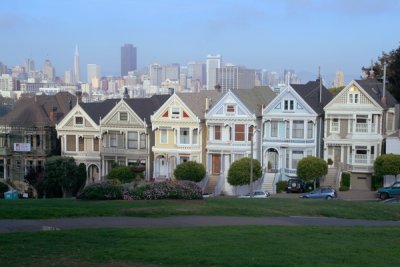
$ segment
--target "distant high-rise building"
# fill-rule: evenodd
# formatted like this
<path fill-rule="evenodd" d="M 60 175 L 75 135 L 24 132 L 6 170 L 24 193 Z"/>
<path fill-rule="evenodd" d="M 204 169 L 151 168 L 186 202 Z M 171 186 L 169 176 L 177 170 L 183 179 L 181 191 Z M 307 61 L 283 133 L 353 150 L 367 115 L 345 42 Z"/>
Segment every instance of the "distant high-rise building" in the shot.
<path fill-rule="evenodd" d="M 76 45 L 74 57 L 74 64 L 73 75 L 74 83 L 80 83 L 80 66 L 79 59 L 78 46 Z"/>
<path fill-rule="evenodd" d="M 88 64 L 87 67 L 87 83 L 91 85 L 93 87 L 91 88 L 97 89 L 99 88 L 101 75 L 100 72 L 100 65 L 94 64 Z"/>
<path fill-rule="evenodd" d="M 73 82 L 72 72 L 70 70 L 66 70 L 68 71 L 65 71 L 64 76 L 64 83 L 67 84 L 72 84 Z"/>
<path fill-rule="evenodd" d="M 180 65 L 177 63 L 172 63 L 174 64 L 170 64 L 162 66 L 162 76 L 161 78 L 162 82 L 168 79 L 171 80 L 175 80 L 179 81 L 180 75 Z"/>
<path fill-rule="evenodd" d="M 152 64 L 151 64 L 149 68 L 150 84 L 151 85 L 156 86 L 160 86 L 162 81 L 162 68 L 160 64 L 156 63 Z"/>
<path fill-rule="evenodd" d="M 207 78 L 207 90 L 213 90 L 215 89 L 215 85 L 217 85 L 216 72 L 218 70 L 216 69 L 221 67 L 221 64 L 222 60 L 221 55 L 217 54 L 219 55 L 208 55 L 207 58 L 206 66 Z"/>
<path fill-rule="evenodd" d="M 43 71 L 44 79 L 48 80 L 49 81 L 54 81 L 55 75 L 55 70 L 50 60 L 46 59 L 43 66 Z"/>
<path fill-rule="evenodd" d="M 246 89 L 250 89 L 254 88 L 256 79 L 256 74 L 255 70 L 249 69 L 231 64 L 227 64 L 227 65 L 217 69 L 216 74 L 216 81 L 221 87 L 222 92 L 225 92 L 229 90 Z"/>
<path fill-rule="evenodd" d="M 25 72 L 27 73 L 31 73 L 29 72 L 35 71 L 34 60 L 32 59 L 26 58 L 28 59 L 25 59 L 24 64 Z"/>
<path fill-rule="evenodd" d="M 133 71 L 137 69 L 137 49 L 131 44 L 123 44 L 125 45 L 121 47 L 121 76 L 127 76 L 129 71 Z"/>
<path fill-rule="evenodd" d="M 7 66 L 1 62 L 0 63 L 0 75 L 8 73 L 7 72 Z"/>
<path fill-rule="evenodd" d="M 334 83 L 334 87 L 341 87 L 345 86 L 345 81 L 344 72 L 342 71 L 337 71 L 335 75 Z"/>
<path fill-rule="evenodd" d="M 201 85 L 205 85 L 206 83 L 206 64 L 202 62 L 189 62 L 187 68 L 188 66 L 187 73 L 187 77 L 191 79 L 191 81 L 199 82 Z"/>
<path fill-rule="evenodd" d="M 284 72 L 284 77 L 283 83 L 287 85 L 292 84 L 299 84 L 301 81 L 299 77 L 297 75 L 294 70 L 285 69 Z"/>

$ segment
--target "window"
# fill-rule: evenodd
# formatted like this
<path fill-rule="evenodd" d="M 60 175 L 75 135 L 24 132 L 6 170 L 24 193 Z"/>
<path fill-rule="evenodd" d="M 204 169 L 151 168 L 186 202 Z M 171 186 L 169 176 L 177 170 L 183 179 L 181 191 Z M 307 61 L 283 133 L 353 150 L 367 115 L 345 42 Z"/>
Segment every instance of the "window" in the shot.
<path fill-rule="evenodd" d="M 356 118 L 356 123 L 367 123 L 368 115 L 357 115 Z"/>
<path fill-rule="evenodd" d="M 307 137 L 308 139 L 312 139 L 313 137 L 313 122 L 311 121 L 310 120 L 307 124 Z"/>
<path fill-rule="evenodd" d="M 294 169 L 298 168 L 297 167 L 298 160 L 299 162 L 303 157 L 303 151 L 293 151 L 292 154 L 292 167 L 290 168 Z"/>
<path fill-rule="evenodd" d="M 215 126 L 214 127 L 214 140 L 221 140 L 221 126 L 217 125 Z"/>
<path fill-rule="evenodd" d="M 93 150 L 95 151 L 99 151 L 99 139 L 97 136 L 95 139 L 94 137 L 93 146 Z"/>
<path fill-rule="evenodd" d="M 146 134 L 142 133 L 140 136 L 140 149 L 145 149 L 146 147 Z"/>
<path fill-rule="evenodd" d="M 284 100 L 284 111 L 294 111 L 294 100 Z"/>
<path fill-rule="evenodd" d="M 286 121 L 286 138 L 289 139 L 290 137 L 290 122 L 288 121 Z"/>
<path fill-rule="evenodd" d="M 115 134 L 110 134 L 110 146 L 113 147 L 117 147 L 117 135 Z"/>
<path fill-rule="evenodd" d="M 233 114 L 234 112 L 235 114 L 235 105 L 233 104 L 227 104 L 226 108 L 226 112 L 229 113 Z"/>
<path fill-rule="evenodd" d="M 83 137 L 79 137 L 78 140 L 78 147 L 79 151 L 84 151 L 84 139 Z"/>
<path fill-rule="evenodd" d="M 171 118 L 177 119 L 180 118 L 180 108 L 178 107 L 172 107 L 171 110 Z"/>
<path fill-rule="evenodd" d="M 193 129 L 192 144 L 198 144 L 198 129 Z"/>
<path fill-rule="evenodd" d="M 128 149 L 137 149 L 138 147 L 138 133 L 136 132 L 128 132 Z"/>
<path fill-rule="evenodd" d="M 375 146 L 371 146 L 371 155 L 374 155 Z"/>
<path fill-rule="evenodd" d="M 83 117 L 78 116 L 76 117 L 75 118 L 75 125 L 79 125 L 82 126 L 83 124 Z"/>
<path fill-rule="evenodd" d="M 235 127 L 235 141 L 244 141 L 245 139 L 245 128 L 243 124 L 236 124 Z"/>
<path fill-rule="evenodd" d="M 180 128 L 180 144 L 190 144 L 189 141 L 189 128 Z"/>
<path fill-rule="evenodd" d="M 271 121 L 271 137 L 278 137 L 278 122 L 276 121 Z"/>
<path fill-rule="evenodd" d="M 339 132 L 339 119 L 337 118 L 333 118 L 331 121 L 331 132 Z"/>
<path fill-rule="evenodd" d="M 168 142 L 168 130 L 166 129 L 160 129 L 160 143 L 163 144 L 167 144 Z"/>
<path fill-rule="evenodd" d="M 36 147 L 40 147 L 41 139 L 40 140 L 40 135 L 36 135 Z"/>
<path fill-rule="evenodd" d="M 119 115 L 119 120 L 122 121 L 127 121 L 128 120 L 128 116 L 127 112 L 120 112 Z"/>
<path fill-rule="evenodd" d="M 356 104 L 359 103 L 359 93 L 350 93 L 348 96 L 348 102 L 352 104 Z"/>
<path fill-rule="evenodd" d="M 66 150 L 69 151 L 76 151 L 76 139 L 75 135 L 67 135 L 66 138 Z"/>
<path fill-rule="evenodd" d="M 254 126 L 250 126 L 249 128 L 248 126 L 248 141 L 251 141 L 253 136 L 253 130 Z"/>
<path fill-rule="evenodd" d="M 294 120 L 293 123 L 292 134 L 292 138 L 304 138 L 304 121 L 300 120 Z"/>

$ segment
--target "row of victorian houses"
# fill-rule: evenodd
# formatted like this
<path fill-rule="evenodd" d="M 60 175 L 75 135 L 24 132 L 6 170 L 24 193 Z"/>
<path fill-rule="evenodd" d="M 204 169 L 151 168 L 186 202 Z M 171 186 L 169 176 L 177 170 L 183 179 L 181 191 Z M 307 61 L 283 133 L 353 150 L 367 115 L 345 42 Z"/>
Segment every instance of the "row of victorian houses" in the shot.
<path fill-rule="evenodd" d="M 323 183 L 338 187 L 341 171 L 351 172 L 351 189 L 370 189 L 374 159 L 385 151 L 385 138 L 395 133 L 399 126 L 399 106 L 394 98 L 374 79 L 352 81 L 335 97 L 318 80 L 299 85 L 290 85 L 277 95 L 269 87 L 258 87 L 248 90 L 234 90 L 223 93 L 213 90 L 196 93 L 174 93 L 170 95 L 154 95 L 149 98 L 135 98 L 111 99 L 95 103 L 82 103 L 69 93 L 60 93 L 52 98 L 64 99 L 44 105 L 40 99 L 52 97 L 40 96 L 28 102 L 41 110 L 41 114 L 47 114 L 48 119 L 39 125 L 35 119 L 23 120 L 23 116 L 34 117 L 33 110 L 27 111 L 27 104 L 18 107 L 11 113 L 0 119 L 0 128 L 3 134 L 0 140 L 0 178 L 17 180 L 30 168 L 43 164 L 45 157 L 54 152 L 49 143 L 58 145 L 61 155 L 74 157 L 77 163 L 85 163 L 87 170 L 87 183 L 99 182 L 106 176 L 115 162 L 121 165 L 139 165 L 145 169 L 145 177 L 149 180 L 159 181 L 174 177 L 174 170 L 178 164 L 190 160 L 201 163 L 206 167 L 208 181 L 215 193 L 233 194 L 238 193 L 227 183 L 227 173 L 232 162 L 244 157 L 254 157 L 263 164 L 263 176 L 256 185 L 273 192 L 275 182 L 296 176 L 297 162 L 306 156 L 317 156 L 333 162 Z M 12 132 L 24 125 L 27 129 L 21 134 L 21 139 L 14 139 Z M 22 150 L 15 148 L 16 144 L 30 147 Z M 13 173 L 14 168 L 20 170 L 19 174 Z M 17 112 L 25 108 L 25 113 Z"/>

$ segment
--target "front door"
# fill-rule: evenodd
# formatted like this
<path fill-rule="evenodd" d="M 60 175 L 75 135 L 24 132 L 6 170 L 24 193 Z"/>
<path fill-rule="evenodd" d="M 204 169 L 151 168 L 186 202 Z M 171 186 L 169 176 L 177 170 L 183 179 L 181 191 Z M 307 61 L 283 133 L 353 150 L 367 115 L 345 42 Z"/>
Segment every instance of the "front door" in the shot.
<path fill-rule="evenodd" d="M 167 162 L 165 157 L 161 157 L 160 159 L 159 157 L 159 176 L 164 177 L 166 177 L 168 172 L 167 169 Z"/>
<path fill-rule="evenodd" d="M 341 148 L 339 147 L 335 147 L 334 150 L 334 166 L 337 167 L 338 167 L 340 162 L 341 162 Z"/>
<path fill-rule="evenodd" d="M 212 157 L 212 174 L 215 175 L 220 174 L 221 166 L 221 155 L 219 154 L 213 154 Z"/>

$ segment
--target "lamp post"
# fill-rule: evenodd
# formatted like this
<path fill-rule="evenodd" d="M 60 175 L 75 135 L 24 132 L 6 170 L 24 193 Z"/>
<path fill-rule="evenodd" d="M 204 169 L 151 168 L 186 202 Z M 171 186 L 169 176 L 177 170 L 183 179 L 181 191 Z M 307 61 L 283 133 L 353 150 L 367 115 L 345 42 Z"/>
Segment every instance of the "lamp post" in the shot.
<path fill-rule="evenodd" d="M 251 150 L 250 167 L 250 198 L 253 198 L 254 194 L 253 185 L 253 142 L 254 144 L 253 140 L 254 132 L 260 131 L 259 129 L 255 130 L 254 131 L 255 127 L 253 125 L 253 130 L 250 136 L 251 146 Z"/>

